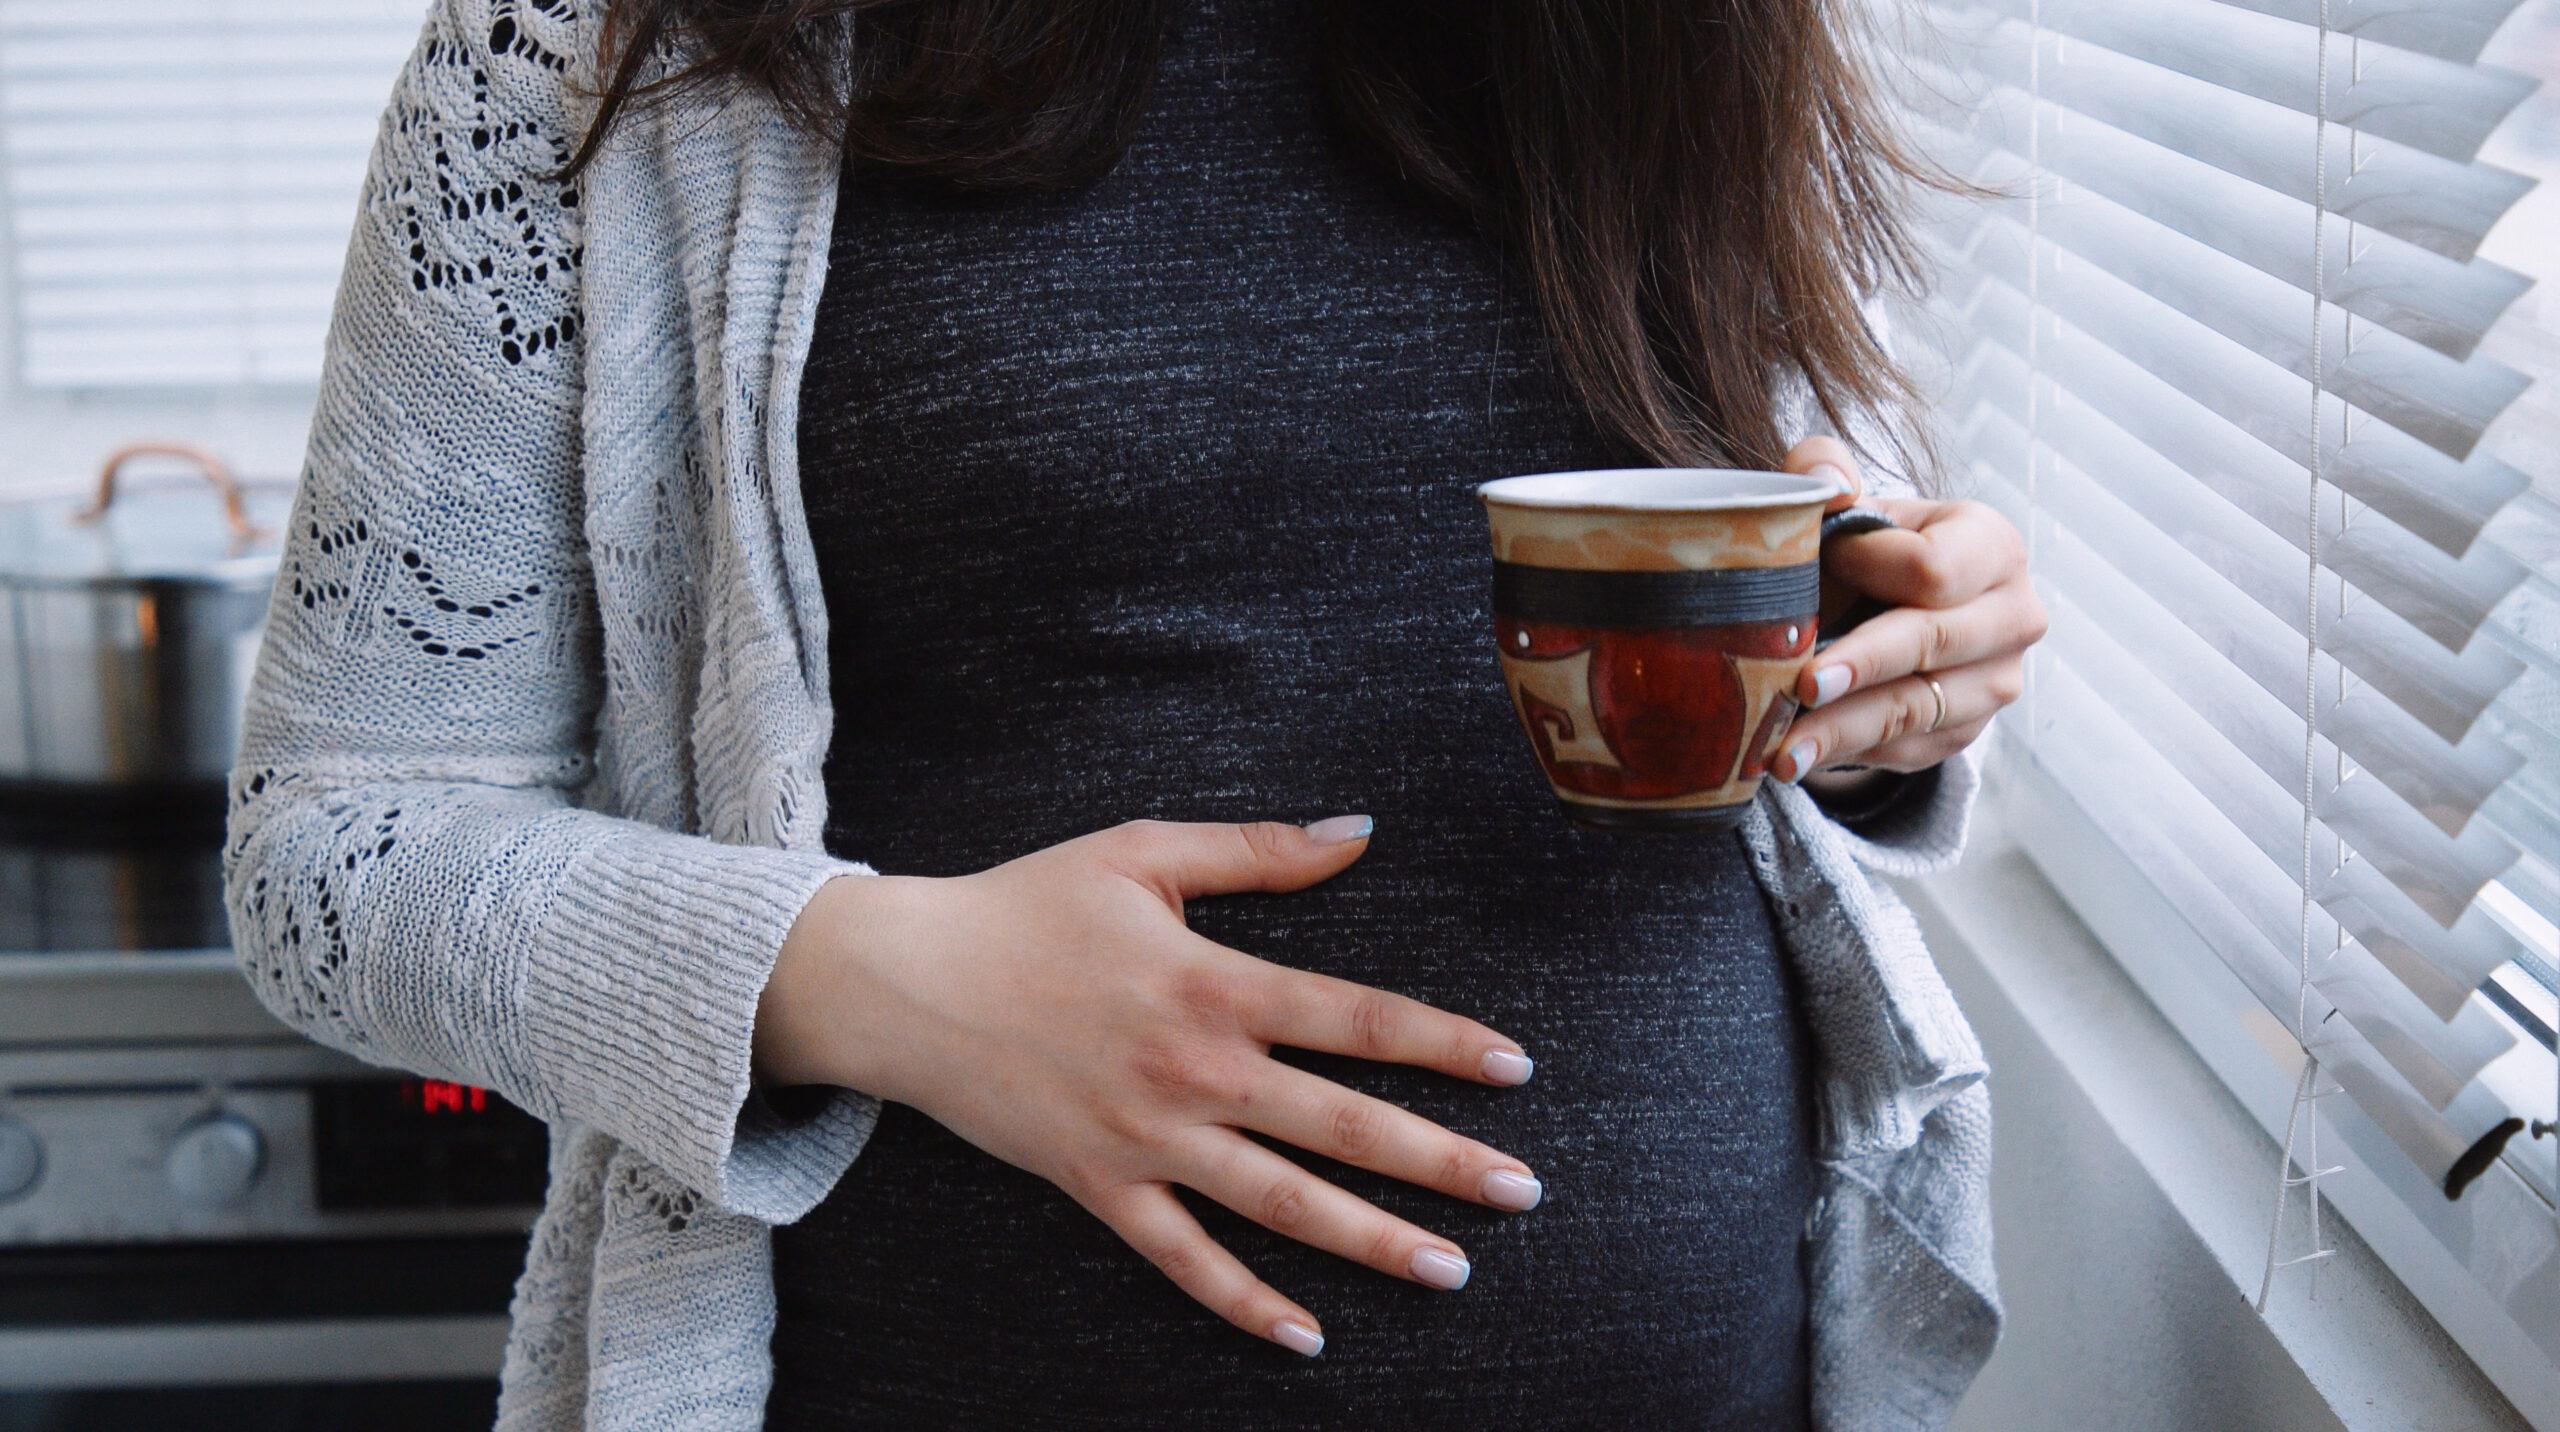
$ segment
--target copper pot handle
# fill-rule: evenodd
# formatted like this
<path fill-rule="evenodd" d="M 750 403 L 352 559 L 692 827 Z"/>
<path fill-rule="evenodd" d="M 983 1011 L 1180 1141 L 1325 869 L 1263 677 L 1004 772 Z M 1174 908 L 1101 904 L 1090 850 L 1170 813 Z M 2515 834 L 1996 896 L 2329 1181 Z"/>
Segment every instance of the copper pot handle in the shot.
<path fill-rule="evenodd" d="M 88 525 L 103 519 L 117 495 L 119 472 L 130 459 L 148 456 L 172 457 L 193 463 L 218 494 L 223 504 L 225 523 L 236 544 L 245 548 L 269 535 L 248 518 L 243 493 L 237 479 L 222 460 L 203 448 L 180 443 L 144 442 L 125 446 L 108 455 L 100 473 L 96 496 L 89 507 L 73 515 L 73 521 Z"/>

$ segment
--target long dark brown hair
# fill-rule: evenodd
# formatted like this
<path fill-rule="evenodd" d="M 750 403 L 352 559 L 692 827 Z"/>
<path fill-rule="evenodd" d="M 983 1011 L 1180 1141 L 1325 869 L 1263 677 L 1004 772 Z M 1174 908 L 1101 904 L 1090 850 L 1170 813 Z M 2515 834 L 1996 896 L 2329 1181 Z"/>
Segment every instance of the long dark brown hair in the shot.
<path fill-rule="evenodd" d="M 1902 216 L 1906 193 L 1938 178 L 1899 143 L 1835 0 L 1320 0 L 1328 84 L 1338 118 L 1408 182 L 1466 208 L 1530 280 L 1565 377 L 1600 424 L 1659 462 L 1775 466 L 1786 448 L 1775 400 L 1787 374 L 1802 374 L 1832 426 L 1898 405 L 1910 388 L 1862 315 L 1861 299 L 1887 288 L 1915 288 L 1924 272 Z M 623 113 L 672 94 L 746 84 L 767 90 L 791 119 L 865 167 L 985 191 L 1082 185 L 1115 165 L 1146 108 L 1166 27 L 1186 0 L 617 0 L 607 20 L 599 110 L 567 172 L 585 167 Z"/>

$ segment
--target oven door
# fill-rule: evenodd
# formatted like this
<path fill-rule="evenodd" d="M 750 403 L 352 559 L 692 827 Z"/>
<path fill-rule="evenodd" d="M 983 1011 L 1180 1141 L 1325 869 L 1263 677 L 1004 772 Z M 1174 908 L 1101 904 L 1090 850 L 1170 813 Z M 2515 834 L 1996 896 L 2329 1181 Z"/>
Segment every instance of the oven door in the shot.
<path fill-rule="evenodd" d="M 521 1234 L 453 1237 L 24 1247 L 0 1251 L 0 1427 L 15 1432 L 179 1432 L 183 1429 L 293 1429 L 297 1432 L 485 1432 L 493 1420 L 508 1301 L 526 1249 Z"/>

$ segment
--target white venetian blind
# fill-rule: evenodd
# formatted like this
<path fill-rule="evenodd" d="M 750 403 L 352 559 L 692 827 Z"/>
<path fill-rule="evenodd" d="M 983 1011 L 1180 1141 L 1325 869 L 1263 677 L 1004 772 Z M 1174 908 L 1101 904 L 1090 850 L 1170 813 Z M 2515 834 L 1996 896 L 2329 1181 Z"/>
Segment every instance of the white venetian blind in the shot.
<path fill-rule="evenodd" d="M 1924 146 L 1999 197 L 1939 205 L 1929 229 L 1948 277 L 1915 330 L 1943 367 L 1961 481 L 2024 529 L 2053 621 L 2012 734 L 2106 836 L 2159 889 L 2317 1065 L 2437 1192 L 2498 1199 L 2550 1197 L 2549 1154 L 2502 1182 L 2469 1179 L 2513 1133 L 2514 1107 L 2479 1077 L 2518 1044 L 2517 1026 L 2477 993 L 2496 971 L 2550 967 L 2520 931 L 2560 921 L 2560 320 L 2534 285 L 2560 263 L 2560 225 L 2525 200 L 2537 181 L 2483 156 L 2540 81 L 2479 60 L 2518 0 L 1927 0 L 1934 38 L 1912 62 L 1930 92 Z M 2537 1342 L 2560 1362 L 2560 1318 L 2535 1318 Z"/>
<path fill-rule="evenodd" d="M 425 0 L 0 0 L 0 162 L 5 174 L 21 382 L 47 388 L 312 383 L 319 373 L 325 325 L 375 126 L 397 71 L 418 36 Z"/>

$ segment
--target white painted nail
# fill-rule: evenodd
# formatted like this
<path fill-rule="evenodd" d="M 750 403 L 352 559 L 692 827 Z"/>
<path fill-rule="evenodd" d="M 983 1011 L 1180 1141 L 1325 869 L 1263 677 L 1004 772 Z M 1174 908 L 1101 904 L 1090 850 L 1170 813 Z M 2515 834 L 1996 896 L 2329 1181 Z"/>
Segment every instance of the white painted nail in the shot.
<path fill-rule="evenodd" d="M 1471 1273 L 1471 1264 L 1465 1259 L 1436 1248 L 1419 1248 L 1412 1256 L 1409 1269 L 1416 1280 L 1439 1289 L 1453 1291 L 1463 1288 Z"/>
<path fill-rule="evenodd" d="M 1819 668 L 1815 674 L 1815 695 L 1813 705 L 1819 708 L 1845 694 L 1853 678 L 1853 671 L 1845 665 L 1836 664 Z"/>
<path fill-rule="evenodd" d="M 1317 1330 L 1295 1321 L 1282 1321 L 1275 1325 L 1271 1334 L 1272 1340 L 1292 1351 L 1311 1358 L 1317 1356 L 1322 1350 L 1325 1340 Z"/>
<path fill-rule="evenodd" d="M 1789 752 L 1794 774 L 1786 779 L 1789 784 L 1800 782 L 1803 777 L 1810 772 L 1817 757 L 1817 748 L 1812 741 L 1803 741 L 1795 744 Z"/>
<path fill-rule="evenodd" d="M 1528 1082 L 1534 1070 L 1534 1061 L 1524 1054 L 1498 1049 L 1487 1052 L 1482 1058 L 1480 1067 L 1484 1078 L 1496 1084 L 1514 1086 Z"/>
<path fill-rule="evenodd" d="M 1482 1181 L 1482 1196 L 1488 1204 L 1510 1211 L 1525 1211 L 1535 1208 L 1542 1199 L 1542 1183 L 1535 1177 L 1509 1170 L 1493 1170 Z"/>
<path fill-rule="evenodd" d="M 1374 829 L 1374 820 L 1368 815 L 1344 815 L 1318 821 L 1303 827 L 1306 833 L 1316 845 L 1329 845 L 1367 838 Z"/>
<path fill-rule="evenodd" d="M 1811 478 L 1827 482 L 1838 492 L 1848 492 L 1853 490 L 1848 474 L 1835 464 L 1823 463 L 1810 468 L 1806 475 Z"/>

